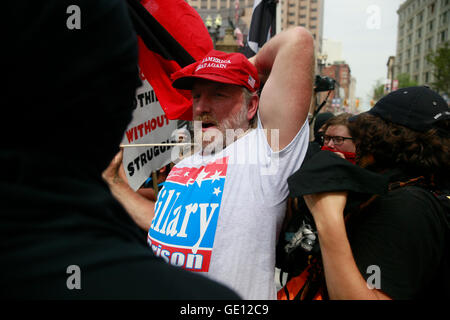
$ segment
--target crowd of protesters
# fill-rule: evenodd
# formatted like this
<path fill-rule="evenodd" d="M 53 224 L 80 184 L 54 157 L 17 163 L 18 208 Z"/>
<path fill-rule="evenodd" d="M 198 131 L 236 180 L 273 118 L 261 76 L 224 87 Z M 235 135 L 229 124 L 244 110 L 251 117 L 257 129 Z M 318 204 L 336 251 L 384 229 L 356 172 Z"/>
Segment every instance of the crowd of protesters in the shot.
<path fill-rule="evenodd" d="M 156 197 L 155 191 L 144 188 L 135 192 L 127 183 L 118 146 L 131 115 L 135 89 L 140 85 L 137 67 L 137 39 L 123 2 L 107 0 L 84 4 L 98 14 L 86 16 L 88 29 L 76 36 L 55 26 L 59 21 L 57 13 L 65 4 L 33 5 L 33 11 L 22 10 L 29 24 L 40 27 L 40 37 L 17 22 L 8 60 L 18 68 L 11 75 L 6 99 L 13 102 L 18 95 L 18 75 L 33 75 L 34 106 L 21 101 L 7 109 L 1 128 L 8 133 L 14 119 L 21 118 L 27 125 L 24 130 L 36 142 L 12 141 L 1 148 L 0 160 L 5 172 L 0 179 L 1 200 L 4 205 L 0 217 L 2 251 L 0 258 L 2 298 L 25 299 L 240 299 L 254 300 L 287 299 L 445 299 L 450 297 L 450 157 L 450 112 L 448 104 L 438 93 L 425 86 L 402 88 L 381 98 L 370 111 L 359 114 L 319 114 L 314 127 L 314 143 L 309 137 L 308 112 L 313 99 L 314 41 L 308 29 L 296 27 L 281 32 L 269 40 L 254 57 L 248 59 L 240 53 L 227 53 L 213 50 L 201 59 L 172 74 L 172 87 L 192 92 L 193 119 L 203 123 L 196 133 L 203 137 L 200 150 L 163 169 L 162 188 Z M 277 293 L 275 278 L 275 266 L 288 270 L 288 280 Z M 110 31 L 116 30 L 114 39 L 105 37 L 101 46 L 96 45 L 100 33 Z M 28 63 L 23 52 L 30 54 L 40 63 Z M 21 4 L 11 5 L 10 12 L 21 11 Z M 56 50 L 56 45 L 72 48 L 64 53 Z M 71 131 L 63 136 L 55 135 L 55 129 Z"/>

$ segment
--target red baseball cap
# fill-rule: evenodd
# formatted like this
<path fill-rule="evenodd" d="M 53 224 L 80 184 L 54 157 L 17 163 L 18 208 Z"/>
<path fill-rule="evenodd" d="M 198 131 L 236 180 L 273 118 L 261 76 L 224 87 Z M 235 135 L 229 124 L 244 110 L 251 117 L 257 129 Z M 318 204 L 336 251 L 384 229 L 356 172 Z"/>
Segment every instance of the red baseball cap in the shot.
<path fill-rule="evenodd" d="M 238 85 L 246 87 L 251 92 L 258 90 L 260 83 L 256 67 L 241 53 L 227 53 L 215 50 L 212 50 L 202 59 L 185 67 L 171 75 L 172 83 L 173 88 L 192 90 L 195 79 L 204 79 L 222 83 Z"/>

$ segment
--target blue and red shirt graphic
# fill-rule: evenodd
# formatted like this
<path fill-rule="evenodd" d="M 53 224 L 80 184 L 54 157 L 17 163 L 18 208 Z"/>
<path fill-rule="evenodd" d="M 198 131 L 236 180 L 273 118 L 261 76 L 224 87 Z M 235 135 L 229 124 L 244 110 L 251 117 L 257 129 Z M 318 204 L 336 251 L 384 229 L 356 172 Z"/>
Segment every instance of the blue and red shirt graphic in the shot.
<path fill-rule="evenodd" d="M 160 257 L 172 265 L 181 267 L 189 271 L 208 272 L 218 220 L 228 164 L 228 158 L 222 158 L 200 167 L 173 167 L 159 194 L 155 207 L 155 214 L 148 235 L 148 243 L 156 256 Z"/>

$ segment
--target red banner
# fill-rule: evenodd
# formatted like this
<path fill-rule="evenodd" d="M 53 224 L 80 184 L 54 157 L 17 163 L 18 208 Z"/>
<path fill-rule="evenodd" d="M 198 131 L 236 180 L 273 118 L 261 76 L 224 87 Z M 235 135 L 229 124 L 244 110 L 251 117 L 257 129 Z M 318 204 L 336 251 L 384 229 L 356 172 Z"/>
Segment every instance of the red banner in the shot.
<path fill-rule="evenodd" d="M 189 5 L 183 0 L 141 0 L 142 5 L 192 57 L 196 60 L 200 59 L 213 49 L 213 44 L 207 29 L 198 13 Z M 167 60 L 160 55 L 148 49 L 139 37 L 139 62 L 141 70 L 153 88 L 160 103 L 168 119 L 192 120 L 192 99 L 189 91 L 174 89 L 171 85 L 170 75 L 181 68 L 179 64 L 172 60 Z"/>

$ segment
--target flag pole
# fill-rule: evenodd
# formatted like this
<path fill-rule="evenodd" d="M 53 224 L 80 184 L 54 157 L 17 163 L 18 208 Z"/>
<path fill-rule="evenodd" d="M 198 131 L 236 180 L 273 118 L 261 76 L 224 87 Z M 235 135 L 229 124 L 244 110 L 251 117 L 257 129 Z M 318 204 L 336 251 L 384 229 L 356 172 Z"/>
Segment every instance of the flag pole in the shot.
<path fill-rule="evenodd" d="M 158 188 L 157 173 L 156 171 L 152 171 L 153 189 L 154 187 L 155 194 L 156 199 L 158 195 Z"/>
<path fill-rule="evenodd" d="M 281 1 L 277 1 L 276 6 L 276 34 L 280 33 L 281 31 Z"/>
<path fill-rule="evenodd" d="M 151 143 L 147 144 L 121 144 L 120 147 L 144 147 L 161 146 L 183 146 L 198 145 L 198 143 Z"/>

